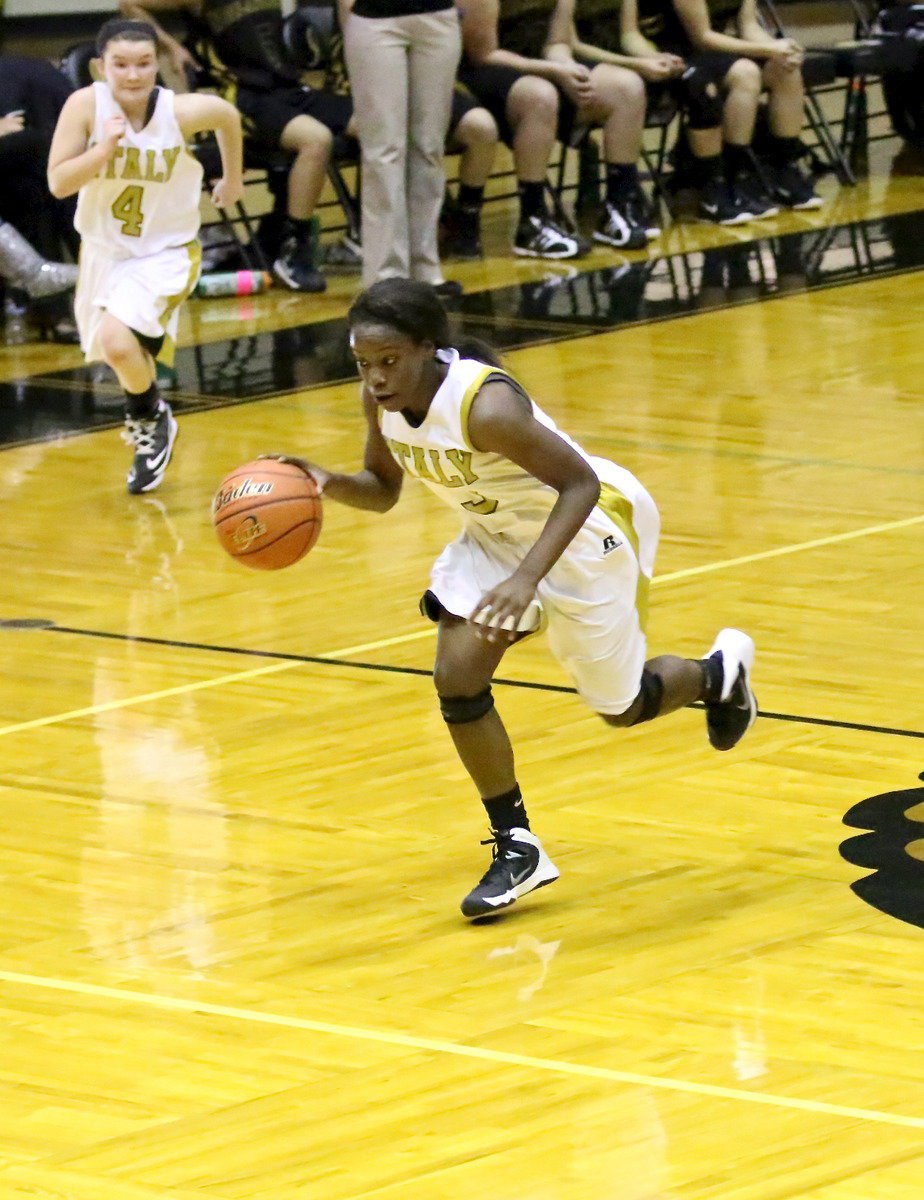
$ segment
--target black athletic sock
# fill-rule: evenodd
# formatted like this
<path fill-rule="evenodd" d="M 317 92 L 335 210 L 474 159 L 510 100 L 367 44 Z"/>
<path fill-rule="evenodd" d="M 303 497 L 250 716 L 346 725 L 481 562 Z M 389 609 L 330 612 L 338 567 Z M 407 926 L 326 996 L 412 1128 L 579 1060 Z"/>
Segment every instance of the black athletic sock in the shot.
<path fill-rule="evenodd" d="M 632 163 L 629 164 L 608 164 L 606 170 L 606 199 L 609 203 L 618 205 L 619 202 L 639 189 L 639 177 L 637 165 Z"/>
<path fill-rule="evenodd" d="M 316 228 L 316 220 L 313 216 L 306 219 L 300 219 L 289 216 L 287 219 L 287 234 L 295 236 L 299 243 L 306 242 L 310 242 L 313 238 Z"/>
<path fill-rule="evenodd" d="M 692 157 L 689 164 L 689 173 L 691 181 L 694 187 L 701 188 L 706 184 L 715 181 L 721 181 L 724 175 L 722 155 L 715 155 L 706 157 Z"/>
<path fill-rule="evenodd" d="M 160 394 L 156 382 L 152 382 L 146 390 L 140 393 L 133 393 L 125 391 L 127 417 L 134 419 L 148 420 L 155 417 L 160 399 Z"/>
<path fill-rule="evenodd" d="M 739 176 L 749 174 L 753 165 L 748 145 L 726 144 L 723 155 L 726 166 L 726 175 L 729 180 L 733 180 Z"/>
<path fill-rule="evenodd" d="M 768 140 L 767 157 L 774 166 L 787 166 L 801 155 L 803 147 L 799 137 L 782 138 L 772 134 Z"/>
<path fill-rule="evenodd" d="M 519 785 L 515 785 L 511 790 L 499 796 L 489 799 L 481 799 L 487 813 L 491 829 L 495 832 L 503 831 L 514 827 L 529 830 L 530 826 Z"/>
<path fill-rule="evenodd" d="M 534 182 L 521 181 L 518 186 L 520 205 L 520 218 L 522 222 L 534 216 L 541 218 L 545 216 L 544 184 L 542 181 Z"/>
<path fill-rule="evenodd" d="M 720 700 L 724 674 L 721 663 L 718 657 L 699 660 L 703 670 L 704 680 L 703 697 L 704 703 L 714 703 Z"/>
<path fill-rule="evenodd" d="M 474 214 L 480 212 L 484 201 L 484 186 L 477 187 L 459 183 L 457 201 L 458 206 L 465 212 Z"/>

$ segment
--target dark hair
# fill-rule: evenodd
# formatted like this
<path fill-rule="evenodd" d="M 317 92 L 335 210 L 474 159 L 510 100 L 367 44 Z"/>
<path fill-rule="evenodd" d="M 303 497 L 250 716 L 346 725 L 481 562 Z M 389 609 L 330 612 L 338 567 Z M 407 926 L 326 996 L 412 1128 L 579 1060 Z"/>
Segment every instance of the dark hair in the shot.
<path fill-rule="evenodd" d="M 438 348 L 456 348 L 463 357 L 475 358 L 493 366 L 501 366 L 497 354 L 487 343 L 472 337 L 454 337 L 449 317 L 433 285 L 396 277 L 382 280 L 370 286 L 359 295 L 348 311 L 347 322 L 350 329 L 362 324 L 382 325 L 400 332 L 417 344 L 428 341 Z"/>
<path fill-rule="evenodd" d="M 96 51 L 99 56 L 103 55 L 109 43 L 115 40 L 123 40 L 140 42 L 149 41 L 157 48 L 157 36 L 152 26 L 145 22 L 118 18 L 114 18 L 107 21 L 98 32 L 96 40 Z"/>

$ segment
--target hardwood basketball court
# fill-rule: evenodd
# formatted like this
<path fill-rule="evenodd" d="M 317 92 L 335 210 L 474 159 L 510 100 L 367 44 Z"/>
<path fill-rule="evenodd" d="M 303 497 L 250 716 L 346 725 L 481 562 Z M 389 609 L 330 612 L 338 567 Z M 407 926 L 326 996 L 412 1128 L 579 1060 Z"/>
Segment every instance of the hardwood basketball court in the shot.
<path fill-rule="evenodd" d="M 677 226 L 647 256 L 596 251 L 571 273 L 507 257 L 502 216 L 484 264 L 462 266 L 466 326 L 504 346 L 508 364 L 568 432 L 637 473 L 658 499 L 664 525 L 649 628 L 651 651 L 701 655 L 724 624 L 754 633 L 761 718 L 737 751 L 716 755 L 695 709 L 631 731 L 610 730 L 579 704 L 540 639 L 510 652 L 495 692 L 513 739 L 532 820 L 563 876 L 491 925 L 469 926 L 456 906 L 487 865 L 483 814 L 451 749 L 428 679 L 434 641 L 415 604 L 454 520 L 410 481 L 397 511 L 384 518 L 327 505 L 321 542 L 299 566 L 274 574 L 247 571 L 220 552 L 208 519 L 210 494 L 228 469 L 262 452 L 293 450 L 345 469 L 359 463 L 363 428 L 341 324 L 356 278 L 342 277 L 323 298 L 285 294 L 192 303 L 179 363 L 177 456 L 159 492 L 127 497 L 117 388 L 91 381 L 76 351 L 39 345 L 1 350 L 4 694 L 0 724 L 0 1005 L 0 1198 L 9 1200 L 713 1200 L 918 1200 L 924 1190 L 924 959 L 924 707 L 922 205 L 921 178 L 894 175 L 884 152 L 870 180 L 849 191 L 826 186 L 827 208 L 734 232 Z"/>

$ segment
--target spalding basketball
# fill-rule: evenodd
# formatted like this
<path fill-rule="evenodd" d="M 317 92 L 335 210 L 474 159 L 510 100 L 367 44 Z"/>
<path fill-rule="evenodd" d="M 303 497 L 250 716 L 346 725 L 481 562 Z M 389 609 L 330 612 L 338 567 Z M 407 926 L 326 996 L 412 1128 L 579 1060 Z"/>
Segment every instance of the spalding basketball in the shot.
<path fill-rule="evenodd" d="M 289 566 L 301 559 L 317 542 L 322 522 L 322 505 L 320 493 L 315 480 L 296 465 L 272 459 L 259 459 L 240 466 L 226 476 L 215 493 L 212 504 L 212 518 L 220 544 L 236 560 L 254 569 L 275 570 Z"/>

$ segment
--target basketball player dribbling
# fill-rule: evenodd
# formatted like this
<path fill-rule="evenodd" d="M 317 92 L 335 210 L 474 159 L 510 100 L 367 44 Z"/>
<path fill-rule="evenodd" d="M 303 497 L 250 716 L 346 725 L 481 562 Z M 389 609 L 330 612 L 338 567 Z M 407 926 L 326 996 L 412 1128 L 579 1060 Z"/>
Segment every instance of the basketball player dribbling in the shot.
<path fill-rule="evenodd" d="M 160 396 L 156 381 L 156 358 L 170 356 L 177 331 L 180 307 L 197 282 L 202 254 L 197 239 L 203 170 L 186 145 L 197 132 L 215 131 L 220 149 L 223 174 L 212 190 L 212 201 L 221 208 L 234 204 L 242 194 L 242 139 L 239 113 L 229 102 L 207 94 L 178 95 L 156 84 L 157 66 L 155 31 L 145 23 L 114 19 L 103 25 L 96 42 L 104 80 L 72 93 L 61 112 L 49 155 L 48 180 L 51 192 L 60 198 L 79 193 L 75 225 L 82 238 L 75 311 L 86 361 L 104 360 L 115 372 L 126 396 L 126 439 L 135 449 L 127 480 L 128 492 L 141 494 L 159 486 L 170 459 L 178 427 L 169 406 Z"/>
<path fill-rule="evenodd" d="M 313 476 L 326 497 L 360 509 L 386 512 L 398 501 L 404 473 L 416 476 L 463 518 L 463 531 L 438 557 L 420 608 L 439 627 L 434 680 L 444 720 L 487 813 L 494 845 L 491 866 L 460 906 L 467 917 L 480 919 L 508 906 L 527 893 L 558 878 L 558 872 L 532 831 L 516 778 L 513 751 L 491 693 L 490 683 L 509 645 L 546 625 L 552 652 L 571 677 L 581 698 L 611 726 L 633 726 L 698 701 L 704 701 L 709 742 L 719 751 L 734 748 L 755 720 L 758 708 L 749 682 L 755 645 L 747 633 L 722 629 L 706 657 L 697 661 L 664 654 L 646 661 L 645 610 L 659 532 L 659 514 L 648 492 L 626 469 L 586 453 L 542 412 L 484 346 L 467 358 L 451 347 L 447 314 L 431 287 L 399 278 L 375 283 L 357 298 L 348 315 L 351 345 L 360 372 L 367 429 L 363 469 L 346 475 L 284 455 Z"/>

